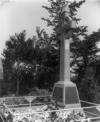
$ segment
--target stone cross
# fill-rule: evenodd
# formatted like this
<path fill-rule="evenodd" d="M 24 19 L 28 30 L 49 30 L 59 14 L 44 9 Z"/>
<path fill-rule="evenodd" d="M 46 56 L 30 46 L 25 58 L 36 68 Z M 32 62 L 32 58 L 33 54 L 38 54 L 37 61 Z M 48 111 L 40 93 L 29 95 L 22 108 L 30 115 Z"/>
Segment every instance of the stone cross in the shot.
<path fill-rule="evenodd" d="M 56 83 L 55 83 L 52 96 L 52 101 L 56 103 L 58 106 L 66 108 L 80 107 L 80 103 L 77 89 L 75 84 L 70 81 L 70 38 L 72 38 L 72 29 L 76 27 L 76 25 L 75 21 L 71 20 L 70 15 L 70 10 L 68 5 L 65 5 L 62 10 L 62 17 L 60 21 L 60 26 L 57 31 L 58 35 L 60 33 L 61 37 L 60 35 L 60 72 L 59 81 Z"/>

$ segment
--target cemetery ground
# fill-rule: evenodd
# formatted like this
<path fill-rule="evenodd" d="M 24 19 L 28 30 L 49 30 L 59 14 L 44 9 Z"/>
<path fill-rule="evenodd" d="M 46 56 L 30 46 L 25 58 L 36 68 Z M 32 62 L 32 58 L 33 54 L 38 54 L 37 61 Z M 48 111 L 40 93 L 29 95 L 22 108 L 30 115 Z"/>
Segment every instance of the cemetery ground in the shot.
<path fill-rule="evenodd" d="M 100 114 L 99 110 L 100 108 L 99 104 L 95 104 L 90 102 L 90 103 L 85 101 L 81 101 L 81 104 L 83 112 L 82 111 L 80 112 L 78 113 L 78 107 L 76 110 L 77 112 L 72 112 L 71 113 L 71 109 L 61 109 L 63 108 L 58 109 L 56 105 L 51 104 L 51 95 L 47 96 L 29 96 L 11 97 L 6 97 L 0 98 L 1 104 L 0 102 L 0 106 L 3 111 L 1 111 L 1 113 L 3 112 L 3 114 L 0 115 L 0 122 L 6 122 L 1 120 L 5 117 L 3 116 L 6 115 L 10 112 L 12 113 L 15 118 L 13 122 L 43 122 L 41 121 L 46 122 L 48 119 L 48 122 L 52 122 L 55 120 L 53 120 L 54 118 L 57 122 L 63 122 L 64 119 L 65 121 L 65 116 L 67 120 L 69 122 L 80 122 L 82 121 L 77 121 L 76 118 L 79 118 L 79 120 L 86 119 L 83 121 L 86 122 L 100 122 Z M 71 121 L 71 119 L 75 119 L 75 121 Z M 60 116 L 56 117 L 58 116 L 54 113 L 56 113 Z M 33 121 L 31 121 L 31 119 L 36 119 Z M 89 121 L 89 118 L 91 119 L 93 120 Z M 84 115 L 84 112 L 86 114 Z M 81 119 L 80 118 L 79 115 L 80 117 L 81 115 Z M 69 120 L 68 118 L 69 115 Z M 87 117 L 83 117 L 85 116 L 86 116 Z M 73 110 L 75 111 L 75 109 Z M 70 112 L 68 112 L 69 110 Z M 50 118 L 49 116 L 50 114 Z M 61 118 L 62 120 L 60 120 Z M 58 120 L 59 118 L 59 121 Z"/>

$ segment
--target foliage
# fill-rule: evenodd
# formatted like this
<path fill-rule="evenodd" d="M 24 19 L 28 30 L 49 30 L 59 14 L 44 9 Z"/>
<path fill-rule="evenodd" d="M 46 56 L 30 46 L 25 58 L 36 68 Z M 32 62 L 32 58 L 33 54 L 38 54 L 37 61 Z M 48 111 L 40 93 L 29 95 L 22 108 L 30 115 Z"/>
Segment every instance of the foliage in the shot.
<path fill-rule="evenodd" d="M 79 86 L 81 82 L 80 82 L 83 77 L 85 73 L 85 69 L 86 71 L 87 67 L 92 66 L 94 69 L 96 60 L 98 60 L 99 55 L 97 55 L 100 50 L 100 48 L 97 47 L 98 42 L 99 44 L 100 38 L 100 33 L 98 30 L 97 32 L 93 32 L 93 33 L 89 35 L 85 35 L 83 40 L 75 41 L 74 44 L 70 45 L 72 46 L 72 57 L 74 57 L 74 60 L 71 62 L 74 67 L 73 68 L 73 73 L 77 75 L 76 76 L 78 77 L 76 84 L 77 83 Z"/>
<path fill-rule="evenodd" d="M 32 65 L 33 61 L 32 63 L 32 58 L 36 56 L 34 56 L 33 47 L 33 42 L 36 40 L 29 39 L 26 41 L 25 39 L 26 35 L 26 31 L 23 31 L 19 34 L 15 34 L 13 37 L 12 35 L 8 41 L 6 41 L 6 48 L 3 52 L 4 60 L 4 70 L 5 68 L 4 78 L 6 82 L 10 82 L 14 83 L 17 87 L 16 89 L 14 86 L 14 88 L 16 92 L 16 94 L 19 94 L 20 84 L 22 82 L 23 78 L 26 74 L 27 77 L 27 74 L 31 73 L 30 76 L 31 74 L 32 76 L 32 72 L 29 71 L 33 68 L 34 65 Z"/>
<path fill-rule="evenodd" d="M 58 110 L 56 106 L 53 104 L 48 104 L 50 105 L 45 105 L 41 107 L 37 106 L 39 107 L 34 109 L 32 108 L 28 108 L 30 109 L 25 110 L 25 108 L 19 109 L 17 111 L 17 107 L 16 109 L 13 109 L 12 114 L 14 114 L 13 118 L 13 122 L 20 122 L 18 121 L 22 122 L 26 120 L 26 121 L 31 122 L 31 121 L 38 122 L 66 122 L 64 121 L 68 122 L 66 121 L 71 122 L 75 122 L 79 121 L 81 122 L 81 120 L 83 121 L 84 119 L 88 120 L 88 119 L 85 114 L 83 110 L 82 109 L 74 110 L 65 110 L 67 109 Z M 4 113 L 6 112 L 4 109 Z"/>
<path fill-rule="evenodd" d="M 59 79 L 60 49 L 60 42 L 61 44 L 60 37 L 61 36 L 58 32 L 58 31 L 63 32 L 63 30 L 58 30 L 61 25 L 63 20 L 62 15 L 62 9 L 65 4 L 69 4 L 70 10 L 71 12 L 70 17 L 78 23 L 81 19 L 76 17 L 78 10 L 80 7 L 85 1 L 86 0 L 78 1 L 80 2 L 75 1 L 71 3 L 65 0 L 57 0 L 56 2 L 53 0 L 49 0 L 50 4 L 50 7 L 44 6 L 42 7 L 47 10 L 49 14 L 49 18 L 42 18 L 42 20 L 46 21 L 48 27 L 52 27 L 53 31 L 51 35 L 48 35 L 44 29 L 40 29 L 40 27 L 36 27 L 37 37 L 33 35 L 33 38 L 30 38 L 26 39 L 26 32 L 25 30 L 18 34 L 16 34 L 12 36 L 10 36 L 10 38 L 6 43 L 6 50 L 5 48 L 3 52 L 4 60 L 4 78 L 6 83 L 12 83 L 11 92 L 18 94 L 21 93 L 21 94 L 25 94 L 32 91 L 30 89 L 36 86 L 43 89 L 45 88 L 50 89 L 54 88 L 53 87 L 54 83 L 58 81 Z M 71 74 L 74 74 L 75 78 L 74 82 L 77 84 L 78 88 L 79 88 L 83 85 L 81 85 L 85 79 L 85 77 L 86 69 L 90 66 L 94 68 L 95 67 L 95 63 L 98 58 L 97 53 L 99 52 L 99 48 L 97 48 L 97 43 L 99 42 L 100 38 L 100 31 L 94 32 L 93 33 L 89 35 L 85 32 L 87 32 L 87 27 L 85 26 L 77 26 L 77 28 L 76 29 L 72 29 L 73 33 L 72 35 L 73 39 L 70 44 L 71 57 L 71 61 L 70 65 L 72 69 Z M 87 85 L 84 81 L 84 86 Z M 96 78 L 98 75 L 97 74 L 96 72 Z M 97 72 L 100 70 L 96 70 Z"/>
<path fill-rule="evenodd" d="M 57 77 L 55 77 L 56 73 L 55 72 L 58 62 L 57 57 L 58 59 L 58 54 L 56 50 L 54 50 L 54 48 L 50 42 L 50 40 L 48 36 L 44 30 L 40 30 L 38 26 L 37 28 L 37 38 L 33 37 L 31 40 L 30 38 L 26 40 L 25 38 L 26 36 L 26 31 L 23 31 L 20 33 L 10 37 L 10 38 L 6 43 L 6 48 L 3 53 L 4 59 L 4 69 L 5 73 L 4 74 L 4 78 L 6 83 L 10 83 L 12 82 L 13 87 L 13 91 L 12 92 L 17 94 L 21 93 L 24 94 L 28 93 L 33 86 L 37 86 L 41 88 L 44 88 L 45 86 L 50 89 Z M 17 89 L 16 87 L 17 85 Z"/>
<path fill-rule="evenodd" d="M 53 0 L 49 0 L 51 6 L 50 7 L 44 6 L 42 7 L 44 8 L 49 12 L 50 16 L 50 18 L 44 19 L 46 18 L 42 18 L 43 20 L 47 22 L 47 26 L 52 26 L 54 31 L 55 31 L 56 27 L 57 29 L 60 23 L 59 22 L 62 18 L 61 19 L 62 15 L 61 17 L 62 12 L 62 8 L 66 5 L 64 4 L 68 4 L 70 2 L 65 0 L 60 1 L 62 0 L 57 0 L 56 2 Z M 86 1 L 84 0 L 77 2 L 75 1 L 71 3 L 70 3 L 69 7 L 70 7 L 71 14 L 71 18 L 77 21 L 81 20 L 79 18 L 78 20 L 75 16 L 77 15 L 77 9 L 81 7 L 80 6 Z"/>
<path fill-rule="evenodd" d="M 91 87 L 87 84 L 86 83 L 85 80 L 87 80 L 86 75 L 86 71 L 89 66 L 91 66 L 91 62 L 93 64 L 98 58 L 97 54 L 100 50 L 97 46 L 100 40 L 100 31 L 94 32 L 91 35 L 87 34 L 87 26 L 77 26 L 77 28 L 73 30 L 72 29 L 73 33 L 72 38 L 74 39 L 71 42 L 70 46 L 71 56 L 70 54 L 71 59 L 71 63 L 70 65 L 72 69 L 71 74 L 74 74 L 75 78 L 74 82 L 76 83 L 79 89 L 84 88 L 86 84 L 86 88 L 87 87 L 90 87 L 90 89 L 89 94 L 86 95 L 90 95 L 90 90 L 92 97 L 88 99 L 91 100 L 95 94 L 95 91 L 94 94 L 93 94 L 92 89 L 92 87 Z M 69 4 L 69 2 L 64 0 L 58 0 L 55 2 L 54 0 L 50 0 L 51 7 L 43 6 L 43 8 L 44 8 L 49 12 L 50 16 L 51 17 L 47 18 L 48 19 L 42 18 L 43 20 L 47 22 L 47 26 L 51 26 L 53 29 L 53 33 L 51 38 L 54 37 L 56 37 L 53 40 L 57 46 L 57 48 L 59 53 L 60 41 L 60 37 L 59 30 L 61 34 L 64 31 L 59 29 L 60 25 L 61 27 L 62 19 L 62 9 L 65 4 Z M 85 1 L 84 0 L 82 1 L 78 1 L 80 2 L 75 1 L 71 3 L 69 5 L 71 13 L 70 17 L 78 23 L 81 19 L 76 17 L 78 10 L 80 7 Z M 96 80 L 93 79 L 93 83 L 95 84 Z M 93 69 L 95 66 L 95 62 L 94 65 L 92 65 Z M 83 86 L 82 88 L 82 84 L 85 84 Z M 90 75 L 89 77 L 91 77 Z M 84 79 L 84 83 L 83 82 Z M 84 98 L 84 95 L 83 96 Z"/>
<path fill-rule="evenodd" d="M 54 40 L 52 40 L 53 42 L 54 44 L 55 42 L 56 50 L 57 48 L 59 53 L 60 41 L 60 35 L 58 35 L 57 31 L 61 25 L 61 22 L 63 18 L 62 17 L 62 9 L 65 4 L 69 4 L 69 1 L 62 0 L 61 2 L 61 0 L 57 0 L 56 2 L 53 0 L 51 0 L 49 1 L 51 5 L 50 7 L 44 6 L 42 7 L 44 8 L 49 12 L 50 16 L 51 17 L 46 19 L 44 18 L 41 19 L 47 22 L 47 26 L 52 26 L 53 30 L 53 33 L 52 33 L 50 38 Z M 79 26 L 74 30 L 73 31 L 73 41 L 71 43 L 71 52 L 72 52 L 71 56 L 72 54 L 71 58 L 73 58 L 75 56 L 74 52 L 77 47 L 78 43 L 82 40 L 80 40 L 80 36 L 84 36 L 86 35 L 87 27 L 85 26 Z M 71 3 L 70 3 L 69 7 L 70 7 L 71 14 L 70 17 L 78 23 L 80 20 L 80 19 L 76 17 L 78 10 L 76 9 L 79 9 L 81 5 L 86 1 L 83 0 L 78 2 L 75 1 Z M 75 64 L 71 63 L 73 67 L 73 65 Z M 63 30 L 58 30 L 58 31 L 62 31 Z M 59 56 L 58 59 L 59 61 Z"/>
<path fill-rule="evenodd" d="M 45 88 L 45 86 L 50 89 L 53 85 L 55 81 L 56 82 L 58 79 L 58 70 L 57 70 L 59 66 L 58 67 L 59 59 L 58 61 L 59 54 L 57 46 L 53 40 L 53 38 L 49 37 L 44 30 L 40 30 L 40 28 L 38 28 L 37 31 L 38 40 L 37 40 L 39 43 L 39 47 L 43 53 L 42 52 L 42 57 L 41 62 L 39 59 L 38 61 L 40 62 L 39 66 L 40 64 L 39 68 L 38 73 L 36 77 L 37 77 L 37 86 L 40 88 Z"/>
<path fill-rule="evenodd" d="M 85 72 L 85 75 L 83 79 L 82 80 L 80 90 L 80 95 L 81 99 L 88 101 L 92 101 L 92 103 L 95 97 L 98 92 L 96 88 L 97 87 L 95 75 L 95 71 L 92 67 L 88 67 Z"/>

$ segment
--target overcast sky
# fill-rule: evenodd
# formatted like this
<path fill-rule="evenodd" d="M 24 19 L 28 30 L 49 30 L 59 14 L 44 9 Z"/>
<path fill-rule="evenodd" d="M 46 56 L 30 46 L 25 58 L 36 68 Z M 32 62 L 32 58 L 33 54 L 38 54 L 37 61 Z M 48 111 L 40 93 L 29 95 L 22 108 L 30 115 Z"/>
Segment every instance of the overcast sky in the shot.
<path fill-rule="evenodd" d="M 46 18 L 49 16 L 47 11 L 40 6 L 44 5 L 49 6 L 49 4 L 48 0 L 9 0 L 12 2 L 8 2 L 4 4 L 1 4 L 0 7 L 0 56 L 5 46 L 5 41 L 9 39 L 9 35 L 13 35 L 16 33 L 18 33 L 25 29 L 27 32 L 27 36 L 30 37 L 31 37 L 36 34 L 35 29 L 36 31 L 36 26 L 40 26 L 41 28 L 45 28 L 49 34 L 51 31 L 52 30 L 46 27 L 46 22 L 42 21 L 41 18 L 41 17 L 45 17 Z M 81 25 L 88 26 L 89 33 L 94 32 L 92 31 L 97 31 L 100 27 L 100 0 L 87 0 L 81 7 L 78 12 L 78 17 L 82 19 L 79 24 Z"/>

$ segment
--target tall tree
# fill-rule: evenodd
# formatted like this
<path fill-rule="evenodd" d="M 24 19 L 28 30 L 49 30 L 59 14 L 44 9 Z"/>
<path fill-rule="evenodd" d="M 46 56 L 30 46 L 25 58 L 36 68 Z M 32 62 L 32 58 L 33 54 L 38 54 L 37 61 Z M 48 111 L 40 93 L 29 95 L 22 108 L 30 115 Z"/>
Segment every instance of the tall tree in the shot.
<path fill-rule="evenodd" d="M 17 85 L 15 85 L 16 87 L 16 93 L 18 96 L 20 88 L 20 84 L 23 80 L 23 76 L 27 75 L 30 71 L 32 67 L 33 68 L 34 64 L 33 66 L 33 59 L 35 56 L 35 54 L 33 54 L 37 51 L 33 51 L 34 49 L 33 47 L 35 40 L 29 39 L 27 40 L 25 39 L 26 35 L 26 31 L 22 31 L 21 33 L 17 34 L 16 33 L 13 37 L 12 35 L 8 41 L 6 41 L 6 49 L 4 49 L 3 54 L 4 58 L 5 74 L 5 80 L 6 78 L 7 82 L 9 82 L 13 81 L 11 82 Z"/>
<path fill-rule="evenodd" d="M 49 1 L 51 5 L 50 7 L 44 6 L 42 7 L 44 8 L 49 12 L 50 16 L 50 17 L 46 19 L 44 18 L 41 19 L 47 22 L 47 26 L 51 26 L 53 29 L 53 34 L 52 32 L 50 39 L 51 37 L 51 40 L 54 45 L 53 47 L 54 47 L 53 53 L 54 53 L 56 49 L 58 53 L 58 58 L 57 56 L 58 60 L 57 58 L 58 61 L 59 62 L 59 57 L 60 38 L 59 40 L 60 35 L 59 35 L 58 31 L 62 31 L 61 32 L 64 30 L 58 30 L 58 29 L 61 25 L 61 21 L 63 21 L 62 14 L 62 10 L 65 5 L 65 4 L 69 4 L 70 3 L 69 8 L 70 6 L 70 10 L 71 12 L 70 17 L 78 23 L 80 20 L 80 19 L 76 17 L 76 16 L 78 12 L 78 10 L 80 7 L 85 1 L 86 0 L 84 0 L 77 2 L 75 1 L 71 3 L 68 1 L 64 0 L 56 0 L 56 2 L 53 0 L 51 0 Z M 72 34 L 73 40 L 71 42 L 71 59 L 72 57 L 71 63 L 71 67 L 75 65 L 76 61 L 76 54 L 73 52 L 77 52 L 78 55 L 78 45 L 83 41 L 80 38 L 80 36 L 84 38 L 84 35 L 85 37 L 87 31 L 87 27 L 85 26 L 78 26 L 77 28 L 73 30 L 73 36 Z M 58 62 L 58 65 L 60 64 Z"/>
<path fill-rule="evenodd" d="M 52 52 L 53 48 L 51 45 L 50 40 L 48 36 L 44 30 L 40 30 L 40 29 L 38 26 L 36 30 L 37 34 L 37 37 L 33 36 L 33 37 L 31 40 L 30 38 L 26 40 L 26 31 L 23 31 L 20 33 L 10 37 L 10 38 L 6 43 L 6 48 L 3 52 L 5 69 L 5 76 L 6 82 L 12 82 L 13 84 L 13 88 L 16 89 L 16 93 L 17 95 L 20 93 L 24 93 L 27 91 L 29 92 L 31 87 L 36 86 L 42 88 L 46 86 L 48 87 L 51 83 L 51 87 L 52 86 L 54 78 L 55 73 L 54 66 L 53 68 L 54 64 L 56 67 L 56 62 L 54 62 L 55 55 Z M 52 83 L 49 82 L 52 81 Z M 53 80 L 51 80 L 52 78 Z"/>
<path fill-rule="evenodd" d="M 96 80 L 95 74 L 93 71 L 94 67 L 95 67 L 95 63 L 98 58 L 97 54 L 100 50 L 97 46 L 100 40 L 100 31 L 94 32 L 91 35 L 87 34 L 87 26 L 77 26 L 77 28 L 73 30 L 72 29 L 73 33 L 72 37 L 73 39 L 71 42 L 70 48 L 71 54 L 70 52 L 71 61 L 70 65 L 72 69 L 71 74 L 74 74 L 75 78 L 75 80 L 73 80 L 77 85 L 80 92 L 81 94 L 84 87 L 86 87 L 88 91 L 89 88 L 89 93 L 86 95 L 89 95 L 85 98 L 84 99 L 84 94 L 87 92 L 84 92 L 83 97 L 83 99 L 88 100 L 88 96 L 90 101 L 93 99 L 97 92 L 96 89 L 98 85 L 97 83 L 96 85 L 97 78 Z M 64 31 L 57 29 L 61 26 L 62 16 L 62 9 L 65 4 L 69 4 L 69 2 L 64 0 L 56 0 L 56 2 L 53 0 L 51 0 L 49 1 L 51 5 L 50 7 L 44 6 L 42 7 L 44 8 L 49 12 L 50 16 L 51 17 L 47 18 L 48 19 L 42 18 L 45 22 L 46 20 L 48 28 L 50 25 L 53 29 L 53 33 L 51 35 L 51 39 L 53 44 L 55 44 L 55 47 L 53 51 L 54 51 L 56 48 L 58 52 L 58 63 L 59 61 L 59 52 L 60 46 L 59 31 Z M 81 5 L 86 1 L 84 0 L 77 2 L 75 1 L 73 2 L 69 5 L 71 13 L 70 17 L 78 23 L 82 19 L 77 18 L 78 9 L 79 9 Z M 91 69 L 88 68 L 91 67 L 91 63 L 94 64 Z M 91 72 L 89 76 L 88 77 L 88 72 Z M 92 86 L 95 85 L 95 87 Z M 53 53 L 55 52 L 51 52 Z M 58 64 L 59 66 L 59 63 Z M 86 83 L 87 82 L 89 83 Z"/>
<path fill-rule="evenodd" d="M 56 47 L 55 42 L 51 41 L 54 40 L 50 37 L 49 36 L 45 31 L 46 30 L 40 30 L 39 26 L 38 28 L 37 26 L 37 35 L 38 39 L 37 41 L 39 45 L 38 45 L 40 49 L 42 56 L 41 54 L 41 59 L 37 60 L 40 62 L 38 66 L 39 66 L 38 68 L 39 70 L 37 72 L 37 76 L 38 80 L 37 78 L 38 83 L 37 85 L 42 88 L 44 87 L 48 88 L 52 87 L 54 83 L 58 80 L 58 72 L 56 72 L 58 67 L 59 60 L 58 59 L 59 55 L 57 45 Z"/>
<path fill-rule="evenodd" d="M 74 75 L 75 73 L 77 77 L 78 75 L 77 84 L 80 85 L 81 81 L 81 80 L 84 76 L 85 74 L 85 70 L 90 66 L 92 62 L 94 62 L 98 59 L 98 55 L 97 55 L 100 50 L 100 48 L 98 48 L 97 44 L 99 43 L 100 39 L 100 32 L 98 31 L 96 32 L 91 33 L 93 34 L 88 35 L 88 34 L 84 36 L 84 39 L 82 40 L 80 40 L 76 43 L 72 44 L 72 56 L 74 56 L 74 60 L 72 62 L 74 67 L 73 68 Z M 94 64 L 95 66 L 95 63 Z"/>

